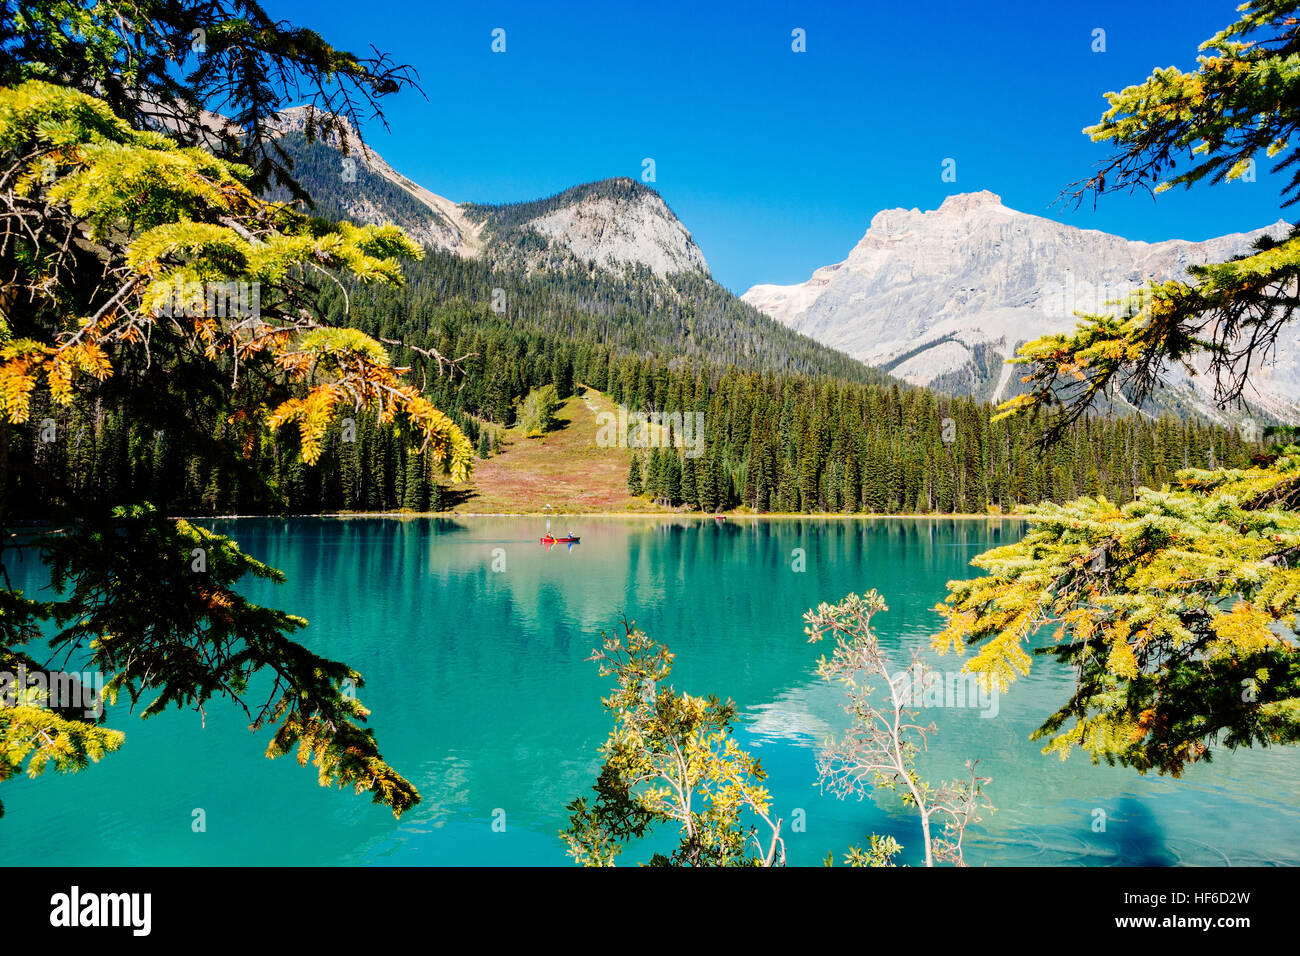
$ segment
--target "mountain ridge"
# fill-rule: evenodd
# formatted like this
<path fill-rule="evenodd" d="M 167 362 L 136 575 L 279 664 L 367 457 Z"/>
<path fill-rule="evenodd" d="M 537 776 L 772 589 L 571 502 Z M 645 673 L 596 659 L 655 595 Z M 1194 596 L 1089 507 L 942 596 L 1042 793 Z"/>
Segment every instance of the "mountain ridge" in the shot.
<path fill-rule="evenodd" d="M 499 204 L 464 203 L 461 208 L 497 241 L 498 252 L 523 247 L 518 232 L 530 230 L 566 248 L 578 261 L 591 263 L 610 272 L 617 273 L 643 265 L 662 280 L 680 272 L 697 272 L 711 279 L 707 263 L 695 240 L 658 192 L 628 177 L 613 177 L 572 186 L 548 197 L 528 201 Z M 525 258 L 524 266 L 536 267 L 542 263 Z"/>
<path fill-rule="evenodd" d="M 545 198 L 519 203 L 455 203 L 428 190 L 397 172 L 374 150 L 362 150 L 347 126 L 341 134 L 307 139 L 308 111 L 300 109 L 281 117 L 278 142 L 293 163 L 292 174 L 313 200 L 316 216 L 398 225 L 430 251 L 424 260 L 405 267 L 410 285 L 435 286 L 472 308 L 504 299 L 500 306 L 512 319 L 538 328 L 602 330 L 608 342 L 645 354 L 653 352 L 677 361 L 699 358 L 736 365 L 747 371 L 778 371 L 839 377 L 854 381 L 893 382 L 892 378 L 783 326 L 747 304 L 714 280 L 694 240 L 656 190 L 623 176 L 577 185 Z M 287 189 L 268 193 L 272 199 L 288 199 Z M 575 225 L 571 233 L 563 225 L 566 214 Z M 654 229 L 642 229 L 648 216 Z"/>
<path fill-rule="evenodd" d="M 703 255 L 694 239 L 657 191 L 628 177 L 612 177 L 572 186 L 550 196 L 525 201 L 504 203 L 456 202 L 435 193 L 394 169 L 378 152 L 366 146 L 348 122 L 341 120 L 342 133 L 314 131 L 315 117 L 310 107 L 293 107 L 278 114 L 274 125 L 280 144 L 297 162 L 314 148 L 328 148 L 341 154 L 339 175 L 329 196 L 350 218 L 373 222 L 384 215 L 383 204 L 370 201 L 362 190 L 346 188 L 357 183 L 356 172 L 362 167 L 424 207 L 431 221 L 421 222 L 417 216 L 394 217 L 418 242 L 468 257 L 478 257 L 490 252 L 499 258 L 513 258 L 527 268 L 552 267 L 556 264 L 520 238 L 519 232 L 530 230 L 571 253 L 576 260 L 593 263 L 614 273 L 626 267 L 645 266 L 662 279 L 681 271 L 696 271 L 711 277 Z M 522 245 L 535 255 L 511 256 Z M 317 138 L 309 139 L 309 128 Z"/>
<path fill-rule="evenodd" d="M 342 136 L 327 134 L 308 142 L 309 110 L 297 107 L 280 114 L 280 141 L 322 214 L 365 222 L 395 222 L 423 245 L 532 281 L 562 285 L 575 308 L 625 323 L 667 308 L 677 317 L 678 336 L 654 340 L 671 355 L 700 352 L 709 357 L 829 374 L 848 366 L 872 370 L 872 376 L 984 400 L 1002 401 L 1023 387 L 1007 359 L 1027 339 L 1074 328 L 1076 309 L 1095 312 L 1149 280 L 1181 277 L 1192 263 L 1222 260 L 1245 251 L 1256 237 L 1288 230 L 1286 222 L 1198 242 L 1176 239 L 1145 243 L 1010 209 L 990 190 L 948 195 L 934 210 L 894 208 L 878 211 L 844 260 L 816 269 L 806 281 L 789 285 L 757 284 L 738 297 L 715 282 L 695 239 L 656 190 L 625 175 L 578 184 L 542 198 L 507 203 L 453 202 L 400 174 L 344 124 Z M 1251 407 L 1270 420 L 1288 419 L 1300 412 L 1300 341 L 1284 344 L 1277 367 L 1258 374 L 1264 386 L 1248 397 Z M 1170 385 L 1138 411 L 1194 413 L 1222 423 L 1231 419 L 1212 402 L 1205 379 L 1171 368 Z M 786 366 L 775 355 L 786 347 L 802 357 Z M 1110 403 L 1124 411 L 1136 410 L 1122 395 Z M 781 346 L 782 333 L 798 336 Z"/>

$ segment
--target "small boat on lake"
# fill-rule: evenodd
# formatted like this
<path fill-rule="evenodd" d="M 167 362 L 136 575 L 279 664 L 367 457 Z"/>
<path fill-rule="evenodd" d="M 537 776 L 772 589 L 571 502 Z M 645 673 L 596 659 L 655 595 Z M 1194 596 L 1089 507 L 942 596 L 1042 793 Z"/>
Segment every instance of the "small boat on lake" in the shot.
<path fill-rule="evenodd" d="M 574 534 L 570 531 L 564 536 L 556 536 L 551 533 L 551 520 L 549 516 L 546 521 L 546 531 L 544 536 L 539 539 L 541 545 L 547 548 L 548 552 L 555 544 L 567 544 L 569 549 L 580 542 L 580 536 Z"/>
<path fill-rule="evenodd" d="M 539 539 L 540 543 L 547 546 L 553 545 L 558 543 L 575 544 L 580 543 L 580 536 L 570 533 L 565 536 L 559 537 L 554 536 L 549 533 Z"/>

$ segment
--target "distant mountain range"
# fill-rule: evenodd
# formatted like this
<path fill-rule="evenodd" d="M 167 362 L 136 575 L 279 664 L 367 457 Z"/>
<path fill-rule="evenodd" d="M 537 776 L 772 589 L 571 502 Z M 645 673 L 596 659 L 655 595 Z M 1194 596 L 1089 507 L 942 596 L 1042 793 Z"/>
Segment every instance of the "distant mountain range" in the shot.
<path fill-rule="evenodd" d="M 1007 208 L 996 194 L 983 191 L 949 196 L 936 211 L 894 209 L 876 213 L 866 233 L 844 261 L 817 269 L 807 281 L 794 285 L 755 285 L 741 298 L 782 323 L 918 386 L 999 401 L 1019 390 L 1020 368 L 1005 364 L 1020 344 L 1045 334 L 1071 330 L 1079 320 L 1073 313 L 1115 311 L 1111 303 L 1151 280 L 1185 278 L 1188 265 L 1224 260 L 1247 251 L 1262 233 L 1282 237 L 1290 228 L 1285 221 L 1252 232 L 1232 234 L 1201 242 L 1177 240 L 1147 243 L 1067 225 Z M 1248 402 L 1269 416 L 1292 418 L 1300 404 L 1300 350 L 1295 331 L 1289 331 L 1271 367 L 1260 370 Z M 1209 400 L 1213 382 L 1171 368 L 1169 386 L 1153 399 L 1154 407 L 1190 407 L 1216 420 L 1227 418 Z"/>
<path fill-rule="evenodd" d="M 1074 311 L 1098 311 L 1148 281 L 1185 277 L 1187 266 L 1242 254 L 1263 233 L 1281 237 L 1290 228 L 1284 220 L 1259 230 L 1202 241 L 1138 242 L 1012 210 L 990 191 L 951 195 L 934 211 L 896 209 L 879 212 L 845 261 L 817 269 L 805 283 L 755 286 L 738 298 L 713 280 L 702 250 L 656 191 L 630 178 L 617 178 L 581 185 L 537 201 L 497 205 L 450 201 L 398 173 L 375 151 L 360 149 L 354 133 L 346 156 L 334 141 L 307 141 L 305 108 L 280 113 L 280 144 L 294 161 L 294 175 L 314 199 L 320 214 L 368 222 L 394 222 L 431 250 L 480 263 L 519 282 L 560 286 L 575 308 L 624 322 L 636 322 L 655 311 L 675 316 L 670 334 L 657 322 L 651 345 L 666 355 L 692 354 L 764 368 L 905 383 L 998 402 L 1020 390 L 1019 369 L 1005 363 L 1021 343 L 1042 335 L 1075 327 Z M 1272 363 L 1255 374 L 1250 409 L 1268 419 L 1292 421 L 1300 414 L 1300 342 L 1293 331 L 1280 343 Z M 1223 413 L 1210 401 L 1211 381 L 1171 368 L 1168 386 L 1142 410 L 1194 412 L 1224 423 L 1240 417 L 1240 412 Z M 1111 401 L 1121 411 L 1133 410 L 1121 395 Z"/>

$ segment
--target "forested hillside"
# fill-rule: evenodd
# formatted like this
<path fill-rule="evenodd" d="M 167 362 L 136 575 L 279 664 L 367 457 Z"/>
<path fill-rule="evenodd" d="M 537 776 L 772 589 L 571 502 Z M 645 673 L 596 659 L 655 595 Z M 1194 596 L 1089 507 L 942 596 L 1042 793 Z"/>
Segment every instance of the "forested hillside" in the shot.
<path fill-rule="evenodd" d="M 409 285 L 420 303 L 429 301 L 426 291 L 474 305 L 492 305 L 494 290 L 503 290 L 505 312 L 543 328 L 592 334 L 619 348 L 719 362 L 733 362 L 754 370 L 836 375 L 854 381 L 885 382 L 893 379 L 776 322 L 699 272 L 684 271 L 664 278 L 633 262 L 614 272 L 581 259 L 525 224 L 574 202 L 653 195 L 653 191 L 629 179 L 613 179 L 575 187 L 548 199 L 495 206 L 468 204 L 461 207 L 468 218 L 483 224 L 482 254 L 471 259 L 432 247 L 425 262 L 407 267 Z M 339 151 L 321 142 L 308 143 L 296 132 L 279 140 L 294 162 L 294 174 L 315 200 L 315 213 L 330 219 L 368 214 L 368 221 L 391 221 L 418 236 L 433 217 L 443 226 L 446 220 L 397 184 L 359 162 L 349 170 L 354 182 L 341 182 Z"/>
<path fill-rule="evenodd" d="M 1045 452 L 1036 445 L 1042 430 L 1036 417 L 991 422 L 992 406 L 899 385 L 778 371 L 747 371 L 737 350 L 726 363 L 660 353 L 652 344 L 669 320 L 597 314 L 547 305 L 553 279 L 509 281 L 511 310 L 498 316 L 481 294 L 488 282 L 507 281 L 476 262 L 435 254 L 416 267 L 406 290 L 349 289 L 351 316 L 344 316 L 344 294 L 336 286 L 321 287 L 335 322 L 349 322 L 367 333 L 461 359 L 458 371 L 443 376 L 417 351 L 393 346 L 393 361 L 414 366 L 431 399 L 453 417 L 486 456 L 530 389 L 553 383 L 563 399 L 585 384 L 633 410 L 704 413 L 705 452 L 693 459 L 678 449 L 633 450 L 644 493 L 662 503 L 708 511 L 744 506 L 763 512 L 977 513 L 1027 502 L 1100 494 L 1126 502 L 1138 485 L 1160 486 L 1186 465 L 1244 464 L 1255 449 L 1233 431 L 1175 418 L 1088 418 Z M 427 464 L 409 457 L 403 437 L 377 426 L 373 418 L 344 411 L 326 436 L 324 454 L 314 466 L 302 464 L 293 428 L 250 449 L 249 468 L 274 475 L 276 494 L 269 499 L 236 472 L 204 472 L 170 436 L 177 415 L 203 419 L 214 443 L 234 442 L 239 430 L 200 409 L 158 409 L 154 421 L 128 420 L 107 398 L 92 410 L 52 411 L 36 396 L 32 421 L 51 420 L 62 440 L 42 443 L 37 429 L 25 436 L 22 450 L 65 476 L 68 495 L 115 500 L 148 499 L 180 512 L 303 512 L 388 509 L 439 510 L 448 502 L 447 491 L 430 479 Z M 49 504 L 33 489 L 22 489 L 36 508 Z"/>
<path fill-rule="evenodd" d="M 701 268 L 660 275 L 644 263 L 626 263 L 613 270 L 580 258 L 528 225 L 579 203 L 640 203 L 657 194 L 630 179 L 588 184 L 536 202 L 497 206 L 449 205 L 440 213 L 385 165 L 349 164 L 350 183 L 340 184 L 340 153 L 291 131 L 279 141 L 295 160 L 295 174 L 317 200 L 315 213 L 331 218 L 362 213 L 424 235 L 453 229 L 482 252 L 472 258 L 427 245 L 424 261 L 407 263 L 401 289 L 320 281 L 314 290 L 331 325 L 355 327 L 388 343 L 394 364 L 411 365 L 427 396 L 465 431 L 483 456 L 490 455 L 528 391 L 551 383 L 563 400 L 585 385 L 633 411 L 704 413 L 705 447 L 698 458 L 676 449 L 609 449 L 627 459 L 628 486 L 661 505 L 712 511 L 743 506 L 761 512 L 981 513 L 1025 503 L 1100 494 L 1126 502 L 1140 485 L 1160 486 L 1186 465 L 1244 464 L 1256 449 L 1235 432 L 1173 417 L 1093 416 L 1045 452 L 1039 448 L 1040 418 L 994 422 L 992 405 L 914 388 L 782 326 L 722 288 Z M 20 473 L 17 489 L 34 516 L 72 498 L 120 502 L 148 500 L 177 513 L 293 513 L 347 510 L 438 510 L 474 491 L 439 486 L 425 460 L 412 457 L 406 437 L 344 407 L 325 434 L 323 455 L 311 466 L 301 460 L 294 428 L 256 439 L 212 408 L 152 408 L 147 419 L 114 400 L 120 379 L 109 379 L 95 403 L 52 409 L 44 392 L 33 395 L 32 421 L 43 425 L 22 435 L 12 453 L 62 477 L 39 489 Z M 200 421 L 213 447 L 238 446 L 245 465 L 203 466 L 200 461 L 232 458 L 195 453 L 189 421 Z M 425 357 L 429 349 L 458 362 L 449 374 Z M 170 372 L 148 364 L 123 373 L 147 378 Z M 990 353 L 986 375 L 1002 374 L 999 357 Z M 667 234 L 694 255 L 689 234 Z M 664 206 L 653 213 L 677 222 Z M 257 476 L 273 475 L 270 491 Z"/>

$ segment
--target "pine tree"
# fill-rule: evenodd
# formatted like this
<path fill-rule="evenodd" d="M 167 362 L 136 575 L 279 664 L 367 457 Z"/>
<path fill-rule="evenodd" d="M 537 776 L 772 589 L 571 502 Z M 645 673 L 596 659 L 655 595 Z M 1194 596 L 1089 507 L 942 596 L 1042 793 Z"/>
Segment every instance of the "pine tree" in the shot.
<path fill-rule="evenodd" d="M 641 458 L 639 452 L 634 450 L 630 459 L 627 481 L 627 492 L 634 497 L 642 496 L 644 489 Z"/>
<path fill-rule="evenodd" d="M 677 455 L 671 448 L 664 454 L 664 470 L 665 474 L 664 487 L 664 496 L 669 504 L 675 506 L 682 502 L 681 462 Z"/>
<path fill-rule="evenodd" d="M 664 457 L 659 446 L 653 446 L 648 456 L 645 474 L 644 488 L 646 493 L 657 503 L 663 503 L 665 485 L 665 477 L 663 473 L 663 465 Z"/>
<path fill-rule="evenodd" d="M 698 490 L 696 478 L 695 460 L 688 456 L 683 459 L 681 474 L 680 499 L 690 511 L 698 507 Z"/>
<path fill-rule="evenodd" d="M 702 460 L 704 463 L 697 478 L 699 501 L 700 510 L 706 514 L 718 511 L 720 507 L 719 492 L 716 473 L 711 466 L 712 453 Z"/>
<path fill-rule="evenodd" d="M 404 489 L 402 507 L 411 511 L 420 512 L 427 510 L 428 498 L 428 480 L 423 457 L 416 452 L 407 456 L 404 478 Z"/>

